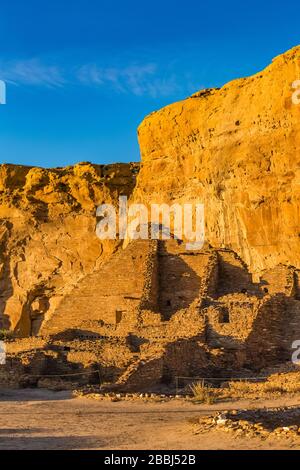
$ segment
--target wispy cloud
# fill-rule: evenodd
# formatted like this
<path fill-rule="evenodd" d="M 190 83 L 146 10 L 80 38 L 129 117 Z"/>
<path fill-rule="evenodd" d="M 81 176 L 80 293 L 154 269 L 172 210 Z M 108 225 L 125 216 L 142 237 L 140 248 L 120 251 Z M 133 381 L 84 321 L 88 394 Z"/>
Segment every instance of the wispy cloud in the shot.
<path fill-rule="evenodd" d="M 41 86 L 52 87 L 61 87 L 71 83 L 83 86 L 87 86 L 107 88 L 117 93 L 130 94 L 137 96 L 148 96 L 154 98 L 171 95 L 180 90 L 180 88 L 175 75 L 164 72 L 157 64 L 153 63 L 130 64 L 120 67 L 106 67 L 100 66 L 96 63 L 85 64 L 75 67 L 62 67 L 58 65 L 53 65 L 42 62 L 40 59 L 29 59 L 6 62 L 0 62 L 0 79 L 19 85 Z"/>
<path fill-rule="evenodd" d="M 175 92 L 179 88 L 173 75 L 166 77 L 161 77 L 159 68 L 156 64 L 150 63 L 149 64 L 131 65 L 120 68 L 102 68 L 94 64 L 87 64 L 79 68 L 77 72 L 77 77 L 80 82 L 87 85 L 98 86 L 109 86 L 119 93 L 131 93 L 137 96 L 143 96 L 148 95 L 152 97 L 163 96 L 169 95 Z"/>
<path fill-rule="evenodd" d="M 8 62 L 6 63 L 0 62 L 0 75 L 1 79 L 18 85 L 20 84 L 53 87 L 63 86 L 66 82 L 61 69 L 57 66 L 44 64 L 38 59 L 30 59 L 26 60 L 20 60 Z"/>

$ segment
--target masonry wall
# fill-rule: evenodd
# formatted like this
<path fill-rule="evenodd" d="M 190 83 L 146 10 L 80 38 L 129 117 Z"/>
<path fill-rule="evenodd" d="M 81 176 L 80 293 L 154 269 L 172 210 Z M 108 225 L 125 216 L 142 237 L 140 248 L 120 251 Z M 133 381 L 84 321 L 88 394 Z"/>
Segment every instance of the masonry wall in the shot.
<path fill-rule="evenodd" d="M 290 266 L 279 265 L 274 268 L 265 272 L 261 278 L 261 284 L 262 288 L 267 289 L 270 294 L 283 293 L 290 297 L 295 297 L 297 293 L 298 288 L 297 281 L 297 275 L 294 268 Z"/>
<path fill-rule="evenodd" d="M 249 297 L 245 294 L 232 294 L 227 296 L 222 302 L 213 301 L 210 306 L 206 308 L 204 312 L 206 324 L 206 337 L 208 344 L 212 347 L 236 347 L 238 350 L 251 332 L 256 315 L 255 308 L 258 299 Z"/>
<path fill-rule="evenodd" d="M 100 270 L 84 278 L 62 302 L 53 315 L 42 327 L 41 334 L 53 335 L 73 329 L 87 331 L 101 332 L 102 323 L 111 324 L 116 326 L 124 320 L 131 325 L 137 322 L 137 314 L 143 293 L 145 282 L 146 265 L 150 248 L 149 241 L 137 240 L 129 244 L 125 250 L 121 250 L 112 257 L 109 262 L 102 266 Z"/>
<path fill-rule="evenodd" d="M 167 384 L 174 385 L 176 377 L 220 377 L 241 376 L 249 370 L 256 373 L 265 367 L 291 360 L 291 346 L 293 341 L 300 338 L 300 303 L 297 299 L 298 274 L 293 268 L 279 267 L 277 277 L 276 270 L 269 273 L 269 283 L 274 282 L 273 289 L 285 291 L 278 293 L 264 292 L 264 282 L 252 283 L 252 278 L 244 264 L 232 251 L 208 249 L 188 253 L 184 245 L 177 240 L 159 241 L 136 240 L 118 252 L 98 271 L 84 278 L 59 307 L 42 329 L 43 336 L 12 342 L 10 353 L 16 361 L 20 361 L 26 373 L 43 373 L 47 370 L 57 373 L 79 370 L 92 370 L 96 367 L 100 371 L 102 380 L 125 390 L 148 390 Z"/>

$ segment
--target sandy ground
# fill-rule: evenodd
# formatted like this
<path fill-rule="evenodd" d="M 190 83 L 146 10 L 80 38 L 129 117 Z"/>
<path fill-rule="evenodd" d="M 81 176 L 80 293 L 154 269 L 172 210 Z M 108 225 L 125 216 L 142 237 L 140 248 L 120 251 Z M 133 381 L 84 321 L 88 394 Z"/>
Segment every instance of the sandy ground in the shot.
<path fill-rule="evenodd" d="M 0 390 L 0 449 L 62 449 L 66 450 L 73 449 L 141 449 L 148 450 L 161 449 L 174 450 L 211 449 L 300 449 L 300 442 L 284 440 L 263 441 L 259 439 L 238 439 L 221 432 L 213 432 L 203 435 L 194 435 L 189 419 L 208 414 L 216 410 L 229 409 L 283 406 L 300 404 L 300 397 L 271 400 L 241 401 L 233 403 L 220 403 L 212 405 L 197 405 L 179 400 L 162 403 L 144 403 L 140 401 L 129 402 L 125 401 L 118 402 L 100 401 L 82 398 L 72 398 L 69 392 L 53 392 L 45 390 Z"/>

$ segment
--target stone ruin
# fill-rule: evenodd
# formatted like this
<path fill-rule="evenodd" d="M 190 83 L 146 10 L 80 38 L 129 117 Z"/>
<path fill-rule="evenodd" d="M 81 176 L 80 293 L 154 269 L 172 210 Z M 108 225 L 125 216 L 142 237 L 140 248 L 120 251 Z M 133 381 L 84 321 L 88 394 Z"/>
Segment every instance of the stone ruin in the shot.
<path fill-rule="evenodd" d="M 243 261 L 231 249 L 216 249 L 208 246 L 196 251 L 187 251 L 179 240 L 134 240 L 124 249 L 120 249 L 99 269 L 84 277 L 68 295 L 64 296 L 53 314 L 45 318 L 35 336 L 13 340 L 7 343 L 8 360 L 0 369 L 1 384 L 36 385 L 44 376 L 65 376 L 79 383 L 100 383 L 109 388 L 125 391 L 152 390 L 161 386 L 175 387 L 176 377 L 238 377 L 258 374 L 263 368 L 291 361 L 292 343 L 300 337 L 300 291 L 299 270 L 289 266 L 280 265 L 263 273 L 258 282 L 254 282 Z"/>
<path fill-rule="evenodd" d="M 250 77 L 232 81 L 220 88 L 205 90 L 153 113 L 144 119 L 138 129 L 142 163 L 100 165 L 83 162 L 70 167 L 49 169 L 0 164 L 0 329 L 13 333 L 14 339 L 6 340 L 7 364 L 0 367 L 0 383 L 5 386 L 38 385 L 49 376 L 69 376 L 66 380 L 101 384 L 121 390 L 141 390 L 174 385 L 177 377 L 250 377 L 262 373 L 264 368 L 291 363 L 293 341 L 300 340 L 300 252 L 299 248 L 300 204 L 299 179 L 300 158 L 299 107 L 292 104 L 292 84 L 299 72 L 300 46 L 278 57 L 263 71 Z M 126 195 L 132 203 L 181 203 L 199 201 L 205 205 L 205 237 L 208 244 L 202 250 L 191 252 L 174 239 L 162 241 L 134 240 L 124 250 L 119 241 L 100 241 L 95 234 L 96 207 L 105 202 L 118 206 L 119 195 Z"/>

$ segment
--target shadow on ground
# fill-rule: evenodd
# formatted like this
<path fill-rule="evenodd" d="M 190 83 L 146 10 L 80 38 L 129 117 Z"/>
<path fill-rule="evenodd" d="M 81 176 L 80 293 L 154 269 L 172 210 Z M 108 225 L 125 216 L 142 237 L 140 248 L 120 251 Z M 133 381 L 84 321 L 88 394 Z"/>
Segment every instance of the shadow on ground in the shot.
<path fill-rule="evenodd" d="M 30 428 L 26 429 L 14 428 L 3 428 L 5 429 L 0 429 L 0 436 L 4 436 L 3 435 L 8 437 L 12 434 L 31 434 L 35 433 L 44 432 L 44 429 L 40 428 Z"/>
<path fill-rule="evenodd" d="M 234 421 L 244 420 L 249 422 L 251 424 L 261 423 L 266 430 L 273 432 L 277 428 L 281 427 L 300 426 L 300 407 L 292 407 L 294 408 L 282 409 L 278 409 L 244 410 L 239 411 L 234 415 L 230 415 L 230 419 Z"/>
<path fill-rule="evenodd" d="M 1 432 L 0 449 L 11 450 L 75 450 L 93 448 L 98 448 L 104 446 L 106 443 L 93 437 L 83 436 L 49 436 L 37 437 L 31 436 L 27 437 L 19 436 L 3 436 Z M 21 434 L 24 431 L 20 430 Z"/>
<path fill-rule="evenodd" d="M 58 401 L 70 399 L 72 396 L 71 391 L 54 391 L 39 389 L 20 389 L 18 390 L 0 389 L 0 402 L 11 401 L 15 402 L 16 401 L 24 402 L 25 401 Z"/>

